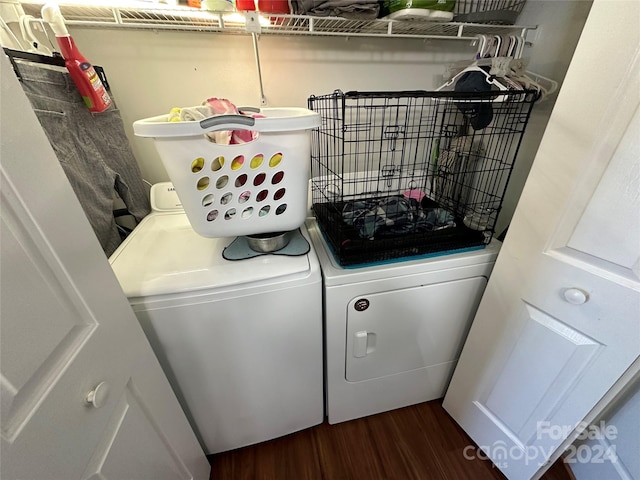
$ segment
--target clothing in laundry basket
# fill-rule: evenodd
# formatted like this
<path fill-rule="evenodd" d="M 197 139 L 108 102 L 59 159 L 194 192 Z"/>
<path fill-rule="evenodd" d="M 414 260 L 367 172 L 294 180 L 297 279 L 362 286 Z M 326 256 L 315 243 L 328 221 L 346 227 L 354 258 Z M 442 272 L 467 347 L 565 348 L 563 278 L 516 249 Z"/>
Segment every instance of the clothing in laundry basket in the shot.
<path fill-rule="evenodd" d="M 122 241 L 113 213 L 114 198 L 116 193 L 121 197 L 130 213 L 139 222 L 150 212 L 148 195 L 137 163 L 125 133 L 121 117 L 115 103 L 105 112 L 92 114 L 86 106 L 68 73 L 41 66 L 16 62 L 22 78 L 21 84 L 92 227 L 106 255 L 110 256 Z M 36 179 L 38 173 L 34 171 L 34 181 L 47 181 L 47 179 Z"/>
<path fill-rule="evenodd" d="M 181 108 L 175 107 L 170 110 L 167 121 L 171 122 L 192 121 L 200 121 L 215 115 L 220 115 L 229 114 L 233 115 L 242 114 L 236 106 L 228 100 L 213 97 L 204 101 L 202 105 Z M 254 131 L 237 129 L 233 130 L 215 131 L 207 133 L 205 136 L 211 141 L 218 144 L 242 144 L 256 139 L 258 134 Z M 252 113 L 251 117 L 264 117 L 261 115 Z"/>
<path fill-rule="evenodd" d="M 454 216 L 447 210 L 440 208 L 422 208 L 420 203 L 414 199 L 398 195 L 386 197 L 381 199 L 365 199 L 346 202 L 343 208 L 342 215 L 344 221 L 355 228 L 361 238 L 372 239 L 377 236 L 394 235 L 431 231 L 456 226 Z"/>

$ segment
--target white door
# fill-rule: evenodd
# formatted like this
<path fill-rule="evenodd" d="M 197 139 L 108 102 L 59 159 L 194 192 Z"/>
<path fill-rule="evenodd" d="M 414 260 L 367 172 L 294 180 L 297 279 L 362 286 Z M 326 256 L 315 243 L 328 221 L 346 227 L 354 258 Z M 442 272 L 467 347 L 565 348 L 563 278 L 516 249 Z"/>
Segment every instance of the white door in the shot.
<path fill-rule="evenodd" d="M 628 368 L 637 368 L 640 349 L 640 117 L 639 2 L 595 0 L 535 160 L 506 239 L 489 282 L 444 401 L 445 408 L 484 452 L 467 449 L 466 454 L 488 455 L 509 479 L 526 479 L 540 475 L 550 457 Z"/>
<path fill-rule="evenodd" d="M 92 479 L 115 480 L 208 479 L 210 470 L 208 462 L 169 385 L 47 140 L 5 56 L 0 54 L 1 92 L 1 291 L 1 422 L 2 452 L 0 477 L 4 480 L 61 480 Z"/>

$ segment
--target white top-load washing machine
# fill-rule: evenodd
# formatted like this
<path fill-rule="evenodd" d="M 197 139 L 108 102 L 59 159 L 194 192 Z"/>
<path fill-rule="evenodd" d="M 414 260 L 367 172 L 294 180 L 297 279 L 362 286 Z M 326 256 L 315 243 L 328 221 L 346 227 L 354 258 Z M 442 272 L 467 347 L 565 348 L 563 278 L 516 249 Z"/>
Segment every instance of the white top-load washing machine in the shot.
<path fill-rule="evenodd" d="M 240 260 L 225 260 L 222 252 L 234 245 L 234 238 L 205 238 L 194 232 L 170 183 L 153 185 L 151 197 L 153 212 L 142 221 L 110 258 L 111 265 L 207 454 L 228 450 L 274 438 L 321 423 L 324 419 L 321 280 L 319 264 L 313 249 L 295 250 L 308 239 L 304 226 L 298 231 L 299 239 L 276 253 L 259 255 Z"/>
<path fill-rule="evenodd" d="M 337 263 L 315 219 L 308 219 L 307 227 L 321 265 L 324 284 L 324 307 L 326 362 L 326 401 L 328 421 L 332 424 L 443 397 L 498 253 L 500 243 L 495 240 L 482 249 L 425 258 L 408 258 L 384 264 L 344 268 Z"/>

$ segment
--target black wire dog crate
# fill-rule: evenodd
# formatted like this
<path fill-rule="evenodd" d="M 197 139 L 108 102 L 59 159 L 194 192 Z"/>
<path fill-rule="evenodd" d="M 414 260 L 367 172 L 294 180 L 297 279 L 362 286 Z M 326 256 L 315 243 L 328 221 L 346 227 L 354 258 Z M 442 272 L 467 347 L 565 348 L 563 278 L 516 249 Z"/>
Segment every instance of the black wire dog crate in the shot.
<path fill-rule="evenodd" d="M 495 226 L 509 179 L 536 96 L 534 92 L 510 91 L 473 93 L 412 91 L 400 92 L 337 92 L 327 95 L 309 97 L 308 104 L 310 109 L 320 113 L 323 124 L 312 133 L 311 166 L 311 182 L 313 210 L 322 231 L 340 266 L 349 266 L 386 261 L 411 256 L 425 256 L 482 247 L 489 243 L 495 232 Z"/>

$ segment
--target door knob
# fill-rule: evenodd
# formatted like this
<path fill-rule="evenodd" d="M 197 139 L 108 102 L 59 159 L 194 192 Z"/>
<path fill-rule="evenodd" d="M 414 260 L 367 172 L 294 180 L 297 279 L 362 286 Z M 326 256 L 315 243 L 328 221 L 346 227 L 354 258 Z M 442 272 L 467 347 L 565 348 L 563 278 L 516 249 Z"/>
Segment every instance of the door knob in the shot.
<path fill-rule="evenodd" d="M 95 408 L 99 408 L 104 405 L 109 392 L 109 387 L 108 383 L 103 381 L 104 382 L 99 383 L 95 388 L 88 392 L 85 398 L 85 402 L 89 405 Z"/>
<path fill-rule="evenodd" d="M 574 305 L 579 305 L 583 304 L 587 302 L 589 298 L 588 294 L 582 290 L 575 288 L 566 288 L 563 293 L 564 299 L 568 302 Z"/>

